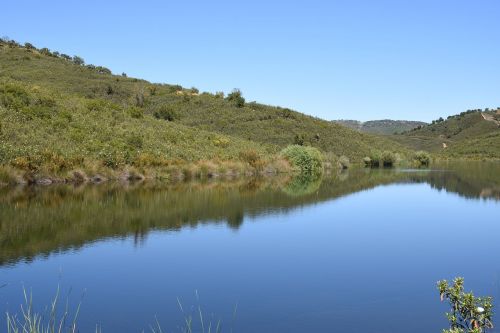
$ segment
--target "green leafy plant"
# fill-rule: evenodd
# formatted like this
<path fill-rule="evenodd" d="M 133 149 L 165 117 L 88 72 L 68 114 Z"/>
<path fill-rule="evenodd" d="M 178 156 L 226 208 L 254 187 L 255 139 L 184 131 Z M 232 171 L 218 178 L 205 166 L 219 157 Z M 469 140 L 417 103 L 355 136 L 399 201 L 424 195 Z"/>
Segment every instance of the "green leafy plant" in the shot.
<path fill-rule="evenodd" d="M 430 156 L 427 152 L 423 151 L 418 151 L 414 154 L 413 158 L 415 162 L 418 166 L 428 166 L 430 163 Z"/>
<path fill-rule="evenodd" d="M 245 100 L 242 95 L 242 93 L 239 89 L 235 89 L 227 96 L 227 100 L 233 102 L 235 105 L 236 106 L 240 108 L 244 106 L 245 104 Z"/>
<path fill-rule="evenodd" d="M 445 313 L 450 323 L 450 330 L 443 330 L 443 333 L 480 333 L 484 332 L 488 329 L 493 328 L 492 317 L 492 297 L 477 297 L 471 292 L 468 293 L 464 292 L 464 279 L 460 277 L 453 279 L 453 284 L 450 286 L 447 280 L 438 281 L 437 285 L 440 295 L 441 301 L 448 300 L 451 307 L 451 312 Z"/>
<path fill-rule="evenodd" d="M 282 150 L 281 155 L 291 163 L 294 168 L 302 173 L 307 174 L 321 174 L 323 170 L 323 157 L 321 153 L 317 148 L 297 145 L 289 146 Z"/>
<path fill-rule="evenodd" d="M 162 105 L 159 109 L 154 112 L 154 117 L 158 119 L 161 119 L 169 121 L 173 121 L 178 118 L 178 114 L 177 113 L 172 107 L 168 106 Z"/>

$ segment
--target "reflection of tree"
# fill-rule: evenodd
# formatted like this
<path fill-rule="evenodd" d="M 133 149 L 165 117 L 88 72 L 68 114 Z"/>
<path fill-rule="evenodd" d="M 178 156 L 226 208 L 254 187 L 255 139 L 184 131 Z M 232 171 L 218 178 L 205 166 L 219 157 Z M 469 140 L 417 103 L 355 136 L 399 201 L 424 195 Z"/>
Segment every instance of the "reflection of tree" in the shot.
<path fill-rule="evenodd" d="M 184 227 L 210 223 L 225 223 L 236 230 L 244 223 L 245 217 L 279 212 L 283 213 L 300 206 L 333 199 L 384 184 L 399 183 L 428 183 L 434 188 L 456 193 L 467 198 L 487 197 L 496 200 L 500 199 L 500 163 L 494 167 L 479 166 L 466 168 L 449 166 L 450 171 L 413 171 L 353 169 L 339 175 L 316 177 L 296 177 L 292 179 L 285 177 L 247 179 L 230 182 L 180 183 L 168 185 L 157 183 L 147 183 L 126 187 L 119 184 L 105 184 L 74 187 L 70 185 L 42 187 L 0 188 L 0 265 L 21 260 L 31 260 L 37 256 L 80 247 L 90 242 L 109 237 L 134 237 L 137 246 L 146 241 L 150 230 L 179 230 Z"/>
<path fill-rule="evenodd" d="M 243 212 L 241 211 L 237 211 L 228 217 L 227 222 L 228 226 L 233 229 L 239 229 L 239 227 L 243 224 L 244 216 Z"/>
<path fill-rule="evenodd" d="M 289 181 L 283 189 L 283 192 L 291 196 L 302 196 L 314 193 L 320 188 L 322 181 L 322 175 L 318 175 L 306 174 L 300 173 L 302 174 L 298 174 Z"/>

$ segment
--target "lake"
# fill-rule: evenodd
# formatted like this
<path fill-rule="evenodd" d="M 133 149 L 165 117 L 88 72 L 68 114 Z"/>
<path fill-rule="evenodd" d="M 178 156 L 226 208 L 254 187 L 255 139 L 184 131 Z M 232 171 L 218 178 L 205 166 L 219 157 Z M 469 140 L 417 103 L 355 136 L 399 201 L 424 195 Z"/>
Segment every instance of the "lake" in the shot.
<path fill-rule="evenodd" d="M 435 166 L 431 169 L 352 170 L 315 179 L 282 177 L 255 179 L 165 184 L 151 182 L 122 184 L 109 183 L 76 187 L 68 185 L 0 189 L 0 287 L 0 328 L 5 329 L 5 312 L 20 314 L 24 288 L 32 292 L 34 306 L 42 313 L 60 287 L 61 309 L 67 301 L 73 313 L 81 302 L 78 323 L 81 332 L 93 332 L 98 325 L 104 332 L 140 332 L 159 322 L 164 332 L 181 332 L 186 317 L 193 316 L 194 331 L 201 332 L 200 309 L 206 333 L 211 322 L 212 332 L 220 319 L 222 332 L 438 332 L 448 324 L 444 314 L 448 307 L 439 300 L 436 282 L 441 279 L 465 278 L 465 288 L 479 295 L 492 295 L 496 305 L 500 298 L 500 163 L 464 163 Z"/>

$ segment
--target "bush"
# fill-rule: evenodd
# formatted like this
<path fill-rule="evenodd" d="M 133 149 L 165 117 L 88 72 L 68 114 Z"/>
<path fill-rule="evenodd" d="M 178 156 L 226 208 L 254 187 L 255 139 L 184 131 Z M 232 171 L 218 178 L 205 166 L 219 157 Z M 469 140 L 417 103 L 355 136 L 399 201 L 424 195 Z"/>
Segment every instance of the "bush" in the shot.
<path fill-rule="evenodd" d="M 305 135 L 303 134 L 296 134 L 294 138 L 294 144 L 296 145 L 300 145 L 300 146 L 304 145 L 305 141 Z"/>
<path fill-rule="evenodd" d="M 418 166 L 428 166 L 430 163 L 430 156 L 427 152 L 423 151 L 419 151 L 414 154 L 413 159 Z"/>
<path fill-rule="evenodd" d="M 143 118 L 144 113 L 142 109 L 137 107 L 132 106 L 134 107 L 129 107 L 127 110 L 128 113 L 132 118 L 139 119 Z"/>
<path fill-rule="evenodd" d="M 263 170 L 266 164 L 266 161 L 262 159 L 259 153 L 254 149 L 250 149 L 240 152 L 239 156 L 240 160 L 241 160 L 247 163 L 256 170 L 258 171 Z"/>
<path fill-rule="evenodd" d="M 383 166 L 386 167 L 391 167 L 396 164 L 396 155 L 393 153 L 389 151 L 384 151 L 381 156 Z"/>
<path fill-rule="evenodd" d="M 298 171 L 305 174 L 321 174 L 323 170 L 323 157 L 320 151 L 313 147 L 308 147 L 297 145 L 293 145 L 287 147 L 281 151 L 281 155 Z"/>
<path fill-rule="evenodd" d="M 84 59 L 80 57 L 75 55 L 72 59 L 73 63 L 75 63 L 77 65 L 84 65 Z"/>
<path fill-rule="evenodd" d="M 365 167 L 371 167 L 372 165 L 372 161 L 370 157 L 364 157 L 363 160 Z"/>
<path fill-rule="evenodd" d="M 242 107 L 245 105 L 245 100 L 242 96 L 242 92 L 238 89 L 234 89 L 227 97 L 226 99 L 229 101 L 233 102 L 236 106 L 241 108 Z"/>
<path fill-rule="evenodd" d="M 339 159 L 339 163 L 340 163 L 342 169 L 348 169 L 350 166 L 350 162 L 348 158 L 346 156 L 342 155 Z"/>
<path fill-rule="evenodd" d="M 379 167 L 381 163 L 382 159 L 382 153 L 379 151 L 375 150 L 370 153 L 370 158 L 369 156 L 370 162 L 370 167 Z"/>
<path fill-rule="evenodd" d="M 169 121 L 173 121 L 176 119 L 178 119 L 178 115 L 176 111 L 171 106 L 161 105 L 154 113 L 154 117 L 158 119 L 161 119 Z"/>

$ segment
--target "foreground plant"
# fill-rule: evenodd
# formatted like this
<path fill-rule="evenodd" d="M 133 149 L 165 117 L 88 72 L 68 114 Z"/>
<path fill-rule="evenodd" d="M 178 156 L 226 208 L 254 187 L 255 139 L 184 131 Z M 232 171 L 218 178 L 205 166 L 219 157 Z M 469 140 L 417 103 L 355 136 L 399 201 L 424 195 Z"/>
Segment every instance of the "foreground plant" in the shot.
<path fill-rule="evenodd" d="M 466 293 L 463 286 L 464 282 L 464 278 L 458 277 L 453 280 L 453 284 L 450 286 L 447 280 L 438 281 L 438 289 L 440 293 L 441 302 L 446 299 L 450 304 L 451 308 L 451 312 L 445 313 L 450 323 L 450 330 L 443 330 L 443 333 L 480 333 L 484 332 L 488 329 L 493 328 L 492 317 L 492 297 L 475 297 L 472 292 Z"/>
<path fill-rule="evenodd" d="M 60 290 L 58 286 L 56 294 L 50 305 L 46 313 L 39 313 L 34 310 L 32 293 L 27 294 L 26 290 L 23 288 L 25 304 L 21 306 L 21 316 L 13 315 L 9 313 L 6 314 L 7 328 L 7 333 L 58 333 L 67 332 L 74 333 L 78 332 L 76 324 L 80 308 L 80 303 L 78 306 L 74 315 L 71 316 L 69 310 L 68 301 L 61 316 L 58 314 Z"/>

